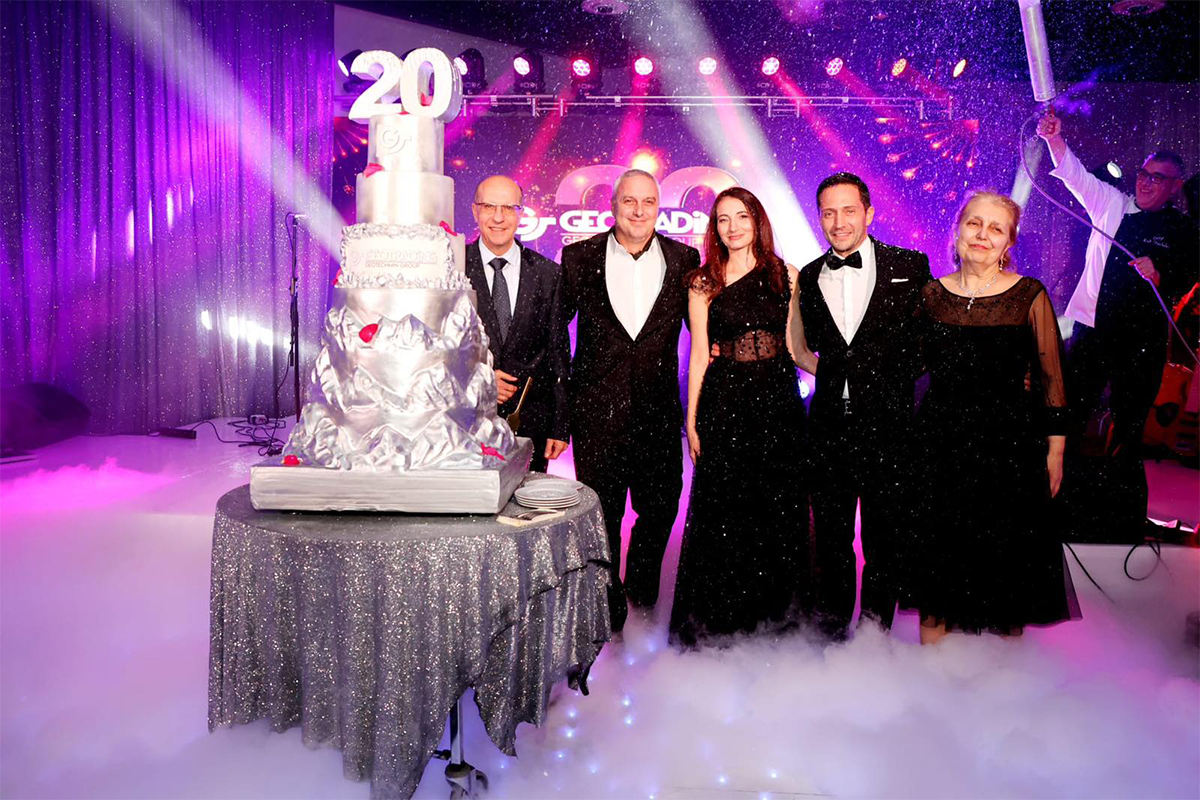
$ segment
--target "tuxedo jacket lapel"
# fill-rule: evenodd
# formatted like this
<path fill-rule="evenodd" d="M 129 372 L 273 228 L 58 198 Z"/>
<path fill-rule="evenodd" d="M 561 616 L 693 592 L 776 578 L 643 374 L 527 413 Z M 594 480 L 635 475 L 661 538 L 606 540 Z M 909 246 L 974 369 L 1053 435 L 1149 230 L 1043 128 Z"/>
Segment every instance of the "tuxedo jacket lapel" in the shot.
<path fill-rule="evenodd" d="M 593 288 L 604 314 L 605 320 L 612 329 L 631 341 L 633 339 L 617 317 L 608 293 L 607 280 L 607 266 L 606 259 L 607 255 L 608 237 L 613 234 L 611 228 L 609 233 L 588 242 L 595 248 L 591 254 L 590 263 L 596 264 Z"/>
<path fill-rule="evenodd" d="M 484 324 L 485 332 L 493 346 L 494 351 L 498 352 L 501 348 L 498 323 L 495 313 L 491 293 L 487 282 L 478 241 L 468 246 L 466 257 L 466 268 L 467 274 L 477 294 L 477 311 Z"/>
<path fill-rule="evenodd" d="M 537 277 L 535 269 L 531 265 L 524 248 L 520 248 L 522 253 L 516 305 L 513 311 L 513 326 L 524 325 L 528 320 L 532 306 L 535 300 L 534 296 L 537 289 Z"/>
<path fill-rule="evenodd" d="M 872 238 L 875 255 L 875 283 L 872 293 L 855 337 L 862 335 L 866 338 L 874 334 L 886 315 L 885 308 L 889 303 L 894 290 L 891 280 L 894 274 L 894 267 L 887 253 L 878 241 Z"/>
<path fill-rule="evenodd" d="M 538 300 L 537 296 L 539 283 L 537 271 L 527 256 L 528 251 L 521 247 L 521 255 L 520 274 L 518 282 L 518 293 L 508 338 L 505 343 L 519 339 L 527 334 L 533 313 L 534 305 Z"/>
<path fill-rule="evenodd" d="M 844 335 L 838 327 L 826 301 L 824 293 L 821 288 L 819 280 L 823 266 L 818 265 L 815 271 L 815 275 L 811 284 L 811 289 L 815 294 L 815 308 L 825 317 L 821 322 L 821 327 L 831 331 L 833 335 L 838 336 L 844 348 L 849 346 Z"/>
<path fill-rule="evenodd" d="M 663 255 L 665 269 L 663 282 L 650 312 L 637 337 L 640 338 L 659 325 L 666 322 L 675 321 L 667 318 L 668 296 L 673 289 L 682 285 L 683 278 L 682 273 L 683 267 L 680 254 L 668 249 L 661 234 L 656 233 L 660 250 Z"/>

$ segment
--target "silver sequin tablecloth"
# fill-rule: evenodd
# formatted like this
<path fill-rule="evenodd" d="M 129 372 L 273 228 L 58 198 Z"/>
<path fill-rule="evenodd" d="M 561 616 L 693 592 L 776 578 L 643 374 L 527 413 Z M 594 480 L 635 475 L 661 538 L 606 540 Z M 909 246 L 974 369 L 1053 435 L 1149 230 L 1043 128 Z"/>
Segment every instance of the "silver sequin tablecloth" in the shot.
<path fill-rule="evenodd" d="M 518 722 L 542 723 L 550 687 L 575 666 L 591 664 L 610 634 L 607 600 L 607 541 L 597 495 L 585 487 L 582 502 L 552 522 L 518 528 L 501 525 L 491 516 L 436 516 L 306 513 L 253 510 L 246 485 L 221 497 L 214 524 L 210 604 L 209 729 L 266 718 L 277 732 L 300 724 L 306 746 L 336 746 L 342 751 L 345 776 L 370 781 L 372 798 L 411 797 L 441 737 L 450 708 L 468 687 L 475 687 L 476 702 L 489 736 L 503 752 L 513 755 Z"/>

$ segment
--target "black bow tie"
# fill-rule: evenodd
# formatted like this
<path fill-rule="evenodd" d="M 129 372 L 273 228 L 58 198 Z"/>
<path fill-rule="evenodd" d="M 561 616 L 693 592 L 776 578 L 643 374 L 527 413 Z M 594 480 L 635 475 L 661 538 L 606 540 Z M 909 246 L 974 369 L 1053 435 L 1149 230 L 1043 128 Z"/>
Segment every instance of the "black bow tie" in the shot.
<path fill-rule="evenodd" d="M 839 257 L 831 251 L 826 256 L 825 262 L 830 270 L 836 270 L 840 269 L 844 266 L 857 269 L 862 267 L 862 259 L 860 251 L 856 251 L 844 259 Z"/>

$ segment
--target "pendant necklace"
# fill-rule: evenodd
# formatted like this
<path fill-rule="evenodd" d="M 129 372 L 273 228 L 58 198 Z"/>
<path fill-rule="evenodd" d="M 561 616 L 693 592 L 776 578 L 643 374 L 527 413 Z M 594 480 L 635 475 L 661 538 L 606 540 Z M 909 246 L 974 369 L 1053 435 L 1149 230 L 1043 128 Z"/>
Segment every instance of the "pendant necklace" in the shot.
<path fill-rule="evenodd" d="M 965 292 L 968 299 L 966 310 L 970 311 L 974 301 L 978 295 L 985 291 L 996 282 L 1002 270 L 998 270 L 989 281 L 973 291 L 968 290 L 965 283 L 965 273 L 961 271 L 959 280 L 960 288 Z"/>

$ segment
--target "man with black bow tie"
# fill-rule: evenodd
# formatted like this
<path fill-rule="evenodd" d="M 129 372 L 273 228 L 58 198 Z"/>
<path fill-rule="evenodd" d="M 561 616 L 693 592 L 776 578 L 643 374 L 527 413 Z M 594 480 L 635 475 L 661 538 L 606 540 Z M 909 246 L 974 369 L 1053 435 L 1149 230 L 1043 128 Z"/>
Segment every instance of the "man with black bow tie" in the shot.
<path fill-rule="evenodd" d="M 521 409 L 519 435 L 533 439 L 534 449 L 529 469 L 544 472 L 550 459 L 556 459 L 567 447 L 568 414 L 566 385 L 570 344 L 556 308 L 559 301 L 561 270 L 559 265 L 514 241 L 523 198 L 521 188 L 507 176 L 497 175 L 484 179 L 477 188 L 471 210 L 480 230 L 479 239 L 466 248 L 466 271 L 476 293 L 479 313 L 489 340 L 497 382 L 500 415 L 508 416 L 515 410 L 526 381 L 532 378 L 529 392 Z"/>
<path fill-rule="evenodd" d="M 926 254 L 884 244 L 866 234 L 874 216 L 868 188 L 860 177 L 843 171 L 822 180 L 817 192 L 821 226 L 831 250 L 802 269 L 793 298 L 789 339 L 799 367 L 817 376 L 809 421 L 816 578 L 812 605 L 819 628 L 836 641 L 847 636 L 856 596 L 855 519 L 857 505 L 861 513 L 861 542 L 865 565 L 862 578 L 861 613 L 889 628 L 897 605 L 901 531 L 912 510 L 906 502 L 906 446 L 912 421 L 915 382 L 922 369 L 914 324 L 922 287 L 932 279 Z"/>

